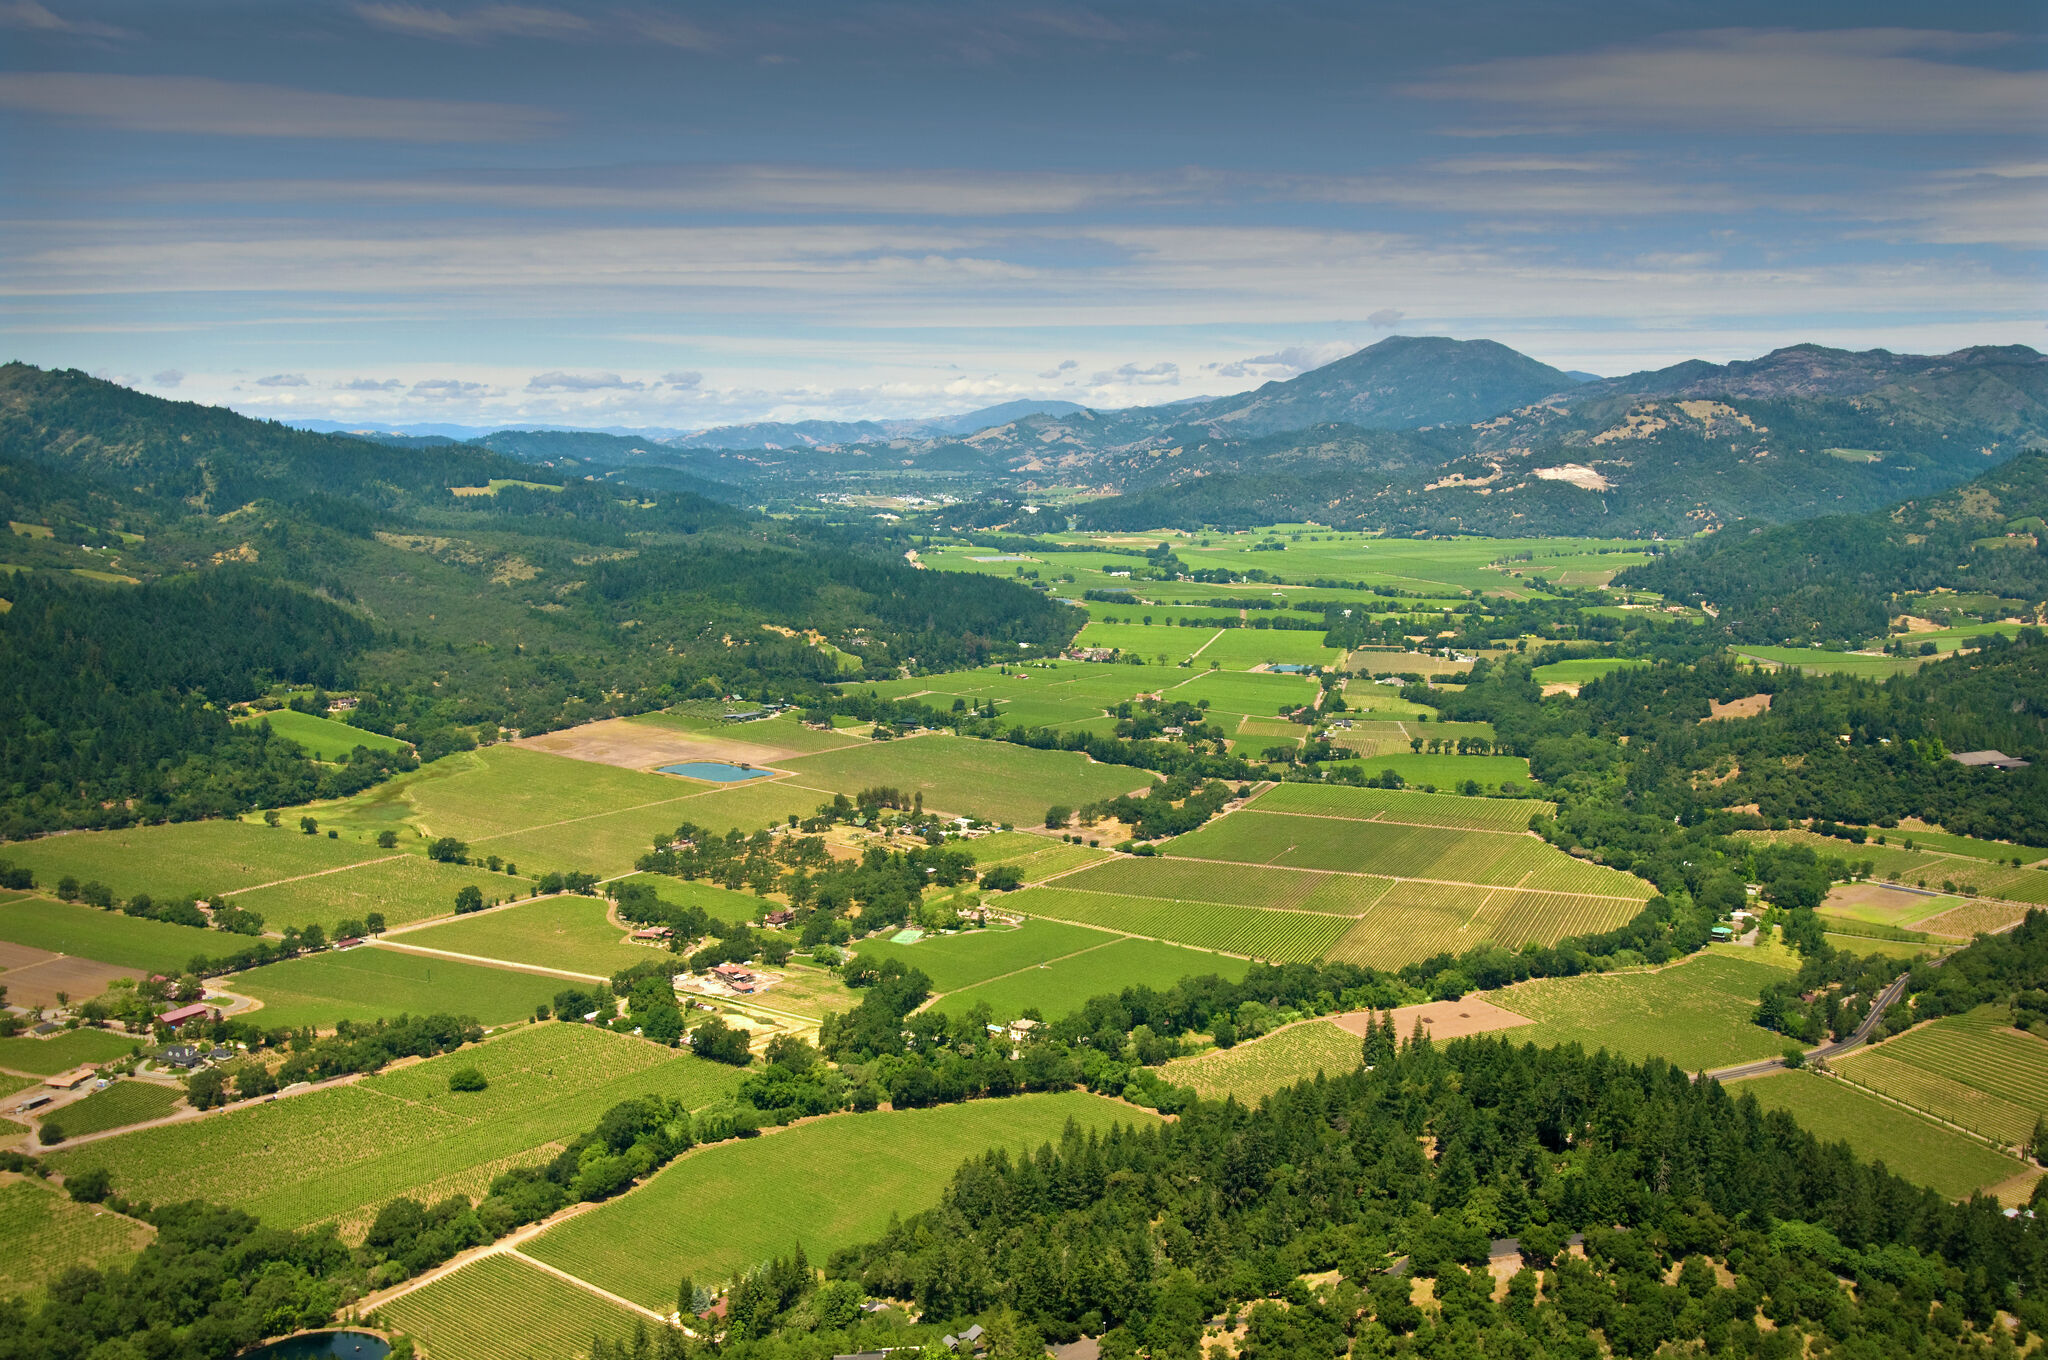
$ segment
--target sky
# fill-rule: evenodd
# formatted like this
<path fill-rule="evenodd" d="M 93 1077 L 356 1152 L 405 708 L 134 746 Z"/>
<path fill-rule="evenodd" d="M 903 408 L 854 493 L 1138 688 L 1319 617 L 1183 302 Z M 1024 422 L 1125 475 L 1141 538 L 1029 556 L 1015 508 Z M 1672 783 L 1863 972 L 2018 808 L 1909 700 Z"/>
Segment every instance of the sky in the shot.
<path fill-rule="evenodd" d="M 0 0 L 0 357 L 84 370 L 156 393 L 283 419 L 690 429 L 757 419 L 915 417 L 1040 396 L 1111 408 L 1222 394 L 1289 377 L 1394 333 L 1495 339 L 1560 367 L 1612 375 L 1694 357 L 1728 361 L 1799 342 L 1936 353 L 1976 344 L 2048 345 L 2048 7 L 2027 3 L 1454 3 L 981 3 L 953 0 L 556 3 Z"/>

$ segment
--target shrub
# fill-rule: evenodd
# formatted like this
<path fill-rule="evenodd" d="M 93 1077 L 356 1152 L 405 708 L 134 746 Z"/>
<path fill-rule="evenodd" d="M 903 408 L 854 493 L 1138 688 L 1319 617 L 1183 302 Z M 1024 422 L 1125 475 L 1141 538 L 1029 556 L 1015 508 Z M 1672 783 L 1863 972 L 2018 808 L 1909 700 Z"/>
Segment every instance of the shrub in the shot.
<path fill-rule="evenodd" d="M 485 1090 L 488 1085 L 487 1079 L 481 1071 L 474 1067 L 463 1067 L 452 1072 L 448 1079 L 448 1085 L 451 1092 L 475 1092 Z"/>

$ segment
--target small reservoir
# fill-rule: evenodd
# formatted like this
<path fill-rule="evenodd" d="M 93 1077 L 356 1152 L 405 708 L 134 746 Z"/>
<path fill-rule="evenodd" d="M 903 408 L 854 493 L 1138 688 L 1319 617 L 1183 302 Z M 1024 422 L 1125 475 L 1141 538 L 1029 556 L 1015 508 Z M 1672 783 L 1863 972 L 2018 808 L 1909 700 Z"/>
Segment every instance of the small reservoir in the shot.
<path fill-rule="evenodd" d="M 686 762 L 658 767 L 659 772 L 716 783 L 731 783 L 770 776 L 773 772 L 769 770 L 739 766 L 721 762 Z"/>
<path fill-rule="evenodd" d="M 243 1354 L 238 1360 L 372 1360 L 383 1360 L 391 1352 L 388 1343 L 374 1333 L 350 1330 L 336 1330 L 305 1333 L 258 1347 Z"/>

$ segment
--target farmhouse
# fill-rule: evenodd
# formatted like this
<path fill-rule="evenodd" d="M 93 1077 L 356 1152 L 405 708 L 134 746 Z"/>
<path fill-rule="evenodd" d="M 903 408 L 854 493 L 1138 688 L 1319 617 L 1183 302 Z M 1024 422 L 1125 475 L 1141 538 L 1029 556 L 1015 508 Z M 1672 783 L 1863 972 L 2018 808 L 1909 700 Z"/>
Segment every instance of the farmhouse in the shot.
<path fill-rule="evenodd" d="M 764 924 L 773 927 L 778 927 L 788 924 L 794 917 L 794 911 L 787 909 L 781 909 L 769 913 L 763 918 Z"/>
<path fill-rule="evenodd" d="M 168 1066 L 186 1070 L 197 1068 L 202 1060 L 197 1048 L 187 1045 L 172 1045 L 164 1050 L 161 1056 L 161 1061 Z"/>
<path fill-rule="evenodd" d="M 671 938 L 673 934 L 672 928 L 665 926 L 655 926 L 638 929 L 632 932 L 631 938 L 636 941 L 643 942 L 654 942 L 663 941 Z"/>
<path fill-rule="evenodd" d="M 750 970 L 741 965 L 732 963 L 717 964 L 710 970 L 716 978 L 737 994 L 751 994 L 756 990 L 758 983 L 756 975 Z"/>
<path fill-rule="evenodd" d="M 1116 649 L 1101 647 L 1070 648 L 1065 654 L 1069 659 L 1086 662 L 1113 662 L 1116 657 Z"/>
<path fill-rule="evenodd" d="M 168 1011 L 158 1016 L 160 1022 L 174 1029 L 191 1020 L 206 1018 L 219 1019 L 219 1011 L 202 1003 L 195 1003 Z"/>
<path fill-rule="evenodd" d="M 360 937 L 349 937 L 332 942 L 332 948 L 337 951 L 347 951 L 361 946 L 366 942 Z"/>
<path fill-rule="evenodd" d="M 76 1088 L 96 1075 L 96 1067 L 85 1065 L 46 1078 L 42 1084 L 46 1087 L 58 1090 L 68 1090 Z"/>
<path fill-rule="evenodd" d="M 1951 754 L 1950 759 L 1966 766 L 1989 768 L 2004 771 L 2023 769 L 2030 767 L 2030 762 L 2021 758 L 2008 756 L 1998 750 L 1979 750 Z"/>

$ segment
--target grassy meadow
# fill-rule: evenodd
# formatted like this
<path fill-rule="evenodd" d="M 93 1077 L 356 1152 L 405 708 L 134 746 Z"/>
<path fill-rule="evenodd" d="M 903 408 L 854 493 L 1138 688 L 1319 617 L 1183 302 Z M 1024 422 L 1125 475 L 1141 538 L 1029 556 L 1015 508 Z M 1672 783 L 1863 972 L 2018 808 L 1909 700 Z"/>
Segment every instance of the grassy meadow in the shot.
<path fill-rule="evenodd" d="M 489 1027 L 532 1017 L 537 1006 L 550 1000 L 566 983 L 562 979 L 370 945 L 343 952 L 326 952 L 273 963 L 223 979 L 222 987 L 260 1002 L 260 1009 L 239 1015 L 264 1029 L 312 1027 L 326 1032 L 340 1021 L 368 1022 L 402 1015 L 448 1014 L 472 1018 Z"/>
<path fill-rule="evenodd" d="M 1882 1162 L 1890 1171 L 1954 1199 L 2000 1184 L 2028 1169 L 2025 1163 L 1842 1081 L 1803 1071 L 1787 1071 L 1747 1080 L 1730 1087 L 1736 1097 L 1753 1094 L 1766 1109 L 1785 1111 L 1821 1140 L 1846 1142 L 1860 1158 Z"/>

